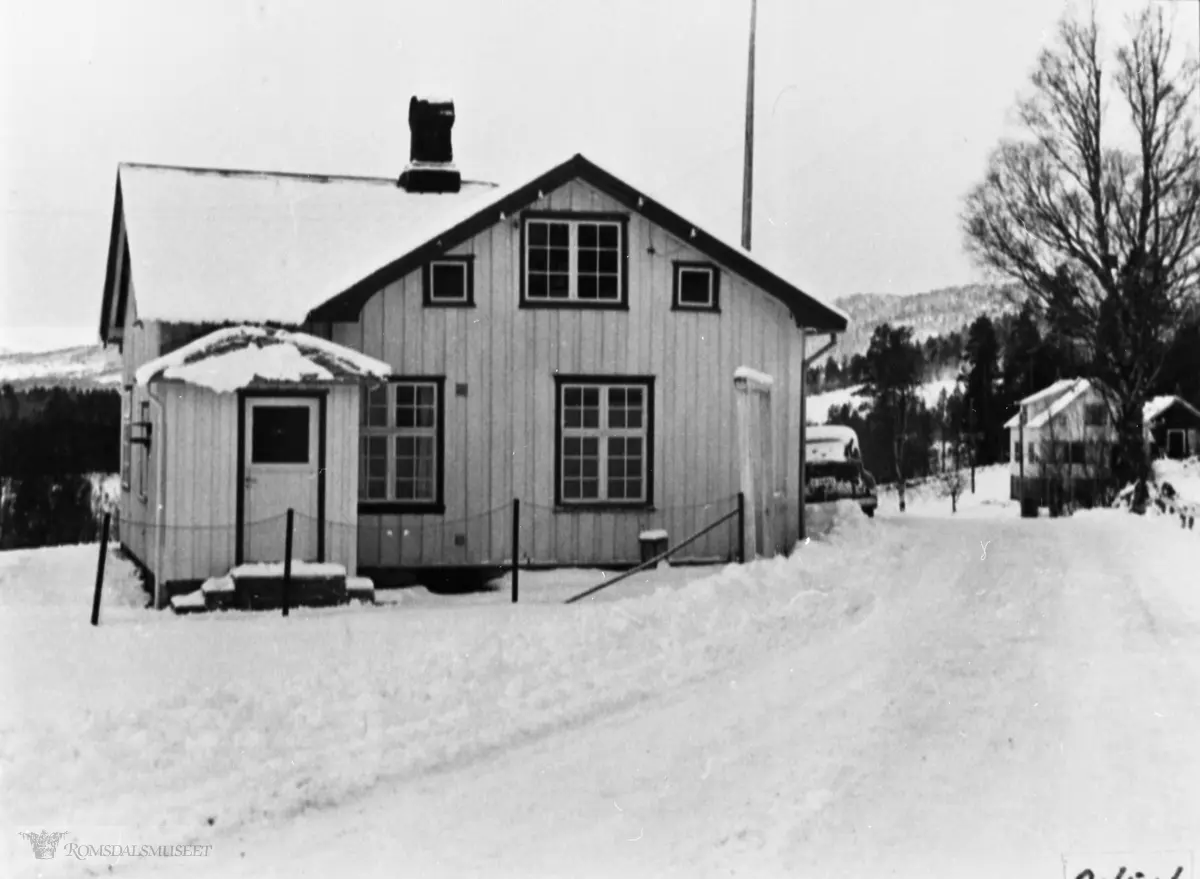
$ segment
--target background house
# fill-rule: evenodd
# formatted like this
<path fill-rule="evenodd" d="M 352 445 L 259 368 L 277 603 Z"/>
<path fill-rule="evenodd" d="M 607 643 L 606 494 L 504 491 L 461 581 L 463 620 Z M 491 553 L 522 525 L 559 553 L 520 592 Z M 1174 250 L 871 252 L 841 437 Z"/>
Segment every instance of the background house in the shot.
<path fill-rule="evenodd" d="M 1200 410 L 1178 396 L 1158 396 L 1144 405 L 1143 420 L 1152 457 L 1163 457 L 1179 459 L 1200 455 Z"/>
<path fill-rule="evenodd" d="M 190 485 L 205 486 L 215 477 L 191 457 L 163 466 L 155 436 L 182 434 L 231 458 L 230 433 L 194 406 L 154 407 L 153 380 L 133 381 L 143 364 L 228 324 L 289 325 L 388 366 L 392 374 L 384 384 L 360 388 L 361 400 L 328 415 L 326 443 L 341 450 L 337 478 L 355 491 L 355 504 L 321 522 L 354 543 L 353 567 L 386 584 L 427 568 L 496 567 L 512 555 L 511 501 L 521 499 L 521 560 L 532 565 L 623 564 L 640 560 L 639 532 L 660 528 L 681 539 L 734 507 L 739 489 L 733 375 L 743 365 L 773 376 L 768 434 L 778 480 L 761 531 L 766 545 L 787 549 L 800 533 L 801 408 L 807 335 L 843 331 L 846 315 L 809 296 L 741 249 L 703 231 L 644 193 L 579 155 L 512 189 L 465 180 L 451 162 L 452 106 L 412 102 L 413 158 L 400 179 L 315 176 L 125 165 L 119 171 L 101 326 L 102 339 L 122 345 L 131 421 L 153 425 L 146 446 L 124 445 L 132 476 L 120 509 L 135 526 L 121 538 L 156 575 L 185 581 L 219 574 L 252 544 L 246 517 L 231 522 L 202 489 L 184 491 L 191 517 L 159 527 L 231 529 L 232 555 L 164 551 L 161 563 L 138 542 L 138 523 L 153 520 L 154 474 L 159 466 Z M 732 559 L 738 540 L 733 527 L 715 530 L 693 547 L 694 558 Z M 225 417 L 250 418 L 251 397 L 243 393 Z M 257 508 L 263 519 L 283 511 L 278 502 Z"/>
<path fill-rule="evenodd" d="M 1062 491 L 1063 497 L 1089 506 L 1098 500 L 1111 483 L 1112 451 L 1118 437 L 1102 393 L 1091 379 L 1061 379 L 1044 389 L 1019 401 L 1020 412 L 1005 424 L 1009 431 L 1011 498 L 1036 501 L 1040 505 L 1048 504 L 1054 491 Z"/>

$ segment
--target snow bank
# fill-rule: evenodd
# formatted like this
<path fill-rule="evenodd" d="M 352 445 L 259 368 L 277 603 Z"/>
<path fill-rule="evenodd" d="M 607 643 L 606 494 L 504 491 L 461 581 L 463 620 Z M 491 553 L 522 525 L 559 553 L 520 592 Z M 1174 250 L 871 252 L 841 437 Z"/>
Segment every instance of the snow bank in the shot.
<path fill-rule="evenodd" d="M 445 608 L 410 606 L 298 609 L 286 620 L 275 614 L 168 615 L 145 612 L 92 629 L 86 626 L 86 578 L 78 578 L 80 593 L 35 621 L 23 613 L 0 615 L 0 649 L 17 682 L 0 700 L 0 770 L 5 778 L 8 825 L 121 827 L 124 838 L 196 841 L 258 821 L 283 821 L 311 807 L 333 805 L 384 780 L 409 778 L 661 694 L 783 640 L 854 623 L 873 606 L 871 589 L 903 549 L 898 532 L 846 534 L 839 543 L 812 542 L 785 558 L 726 566 L 681 588 L 659 587 L 633 598 L 615 597 L 624 583 L 576 605 L 526 604 Z M 36 594 L 37 574 L 9 564 L 3 571 L 0 593 Z M 44 577 L 62 555 L 46 553 Z"/>

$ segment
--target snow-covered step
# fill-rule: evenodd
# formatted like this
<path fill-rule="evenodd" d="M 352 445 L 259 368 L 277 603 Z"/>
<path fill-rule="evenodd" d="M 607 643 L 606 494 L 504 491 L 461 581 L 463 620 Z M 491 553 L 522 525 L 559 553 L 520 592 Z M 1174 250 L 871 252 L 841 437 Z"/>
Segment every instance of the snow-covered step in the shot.
<path fill-rule="evenodd" d="M 369 578 L 365 577 L 348 577 L 345 582 L 346 592 L 347 599 L 360 601 L 368 603 L 374 603 L 374 599 L 375 593 L 373 581 Z"/>
<path fill-rule="evenodd" d="M 341 564 L 305 562 L 293 559 L 290 572 L 289 601 L 290 606 L 324 606 L 344 603 L 348 600 L 346 587 L 347 571 Z M 244 564 L 233 568 L 229 575 L 233 582 L 238 606 L 247 609 L 270 609 L 282 607 L 283 598 L 284 562 Z"/>
<path fill-rule="evenodd" d="M 235 608 L 239 605 L 235 585 L 232 578 L 226 574 L 226 576 L 210 578 L 203 583 L 200 589 L 204 596 L 206 607 L 210 610 L 221 610 Z"/>
<path fill-rule="evenodd" d="M 204 612 L 208 610 L 203 590 L 197 590 L 189 593 L 175 595 L 170 598 L 170 606 L 175 613 L 182 614 Z"/>

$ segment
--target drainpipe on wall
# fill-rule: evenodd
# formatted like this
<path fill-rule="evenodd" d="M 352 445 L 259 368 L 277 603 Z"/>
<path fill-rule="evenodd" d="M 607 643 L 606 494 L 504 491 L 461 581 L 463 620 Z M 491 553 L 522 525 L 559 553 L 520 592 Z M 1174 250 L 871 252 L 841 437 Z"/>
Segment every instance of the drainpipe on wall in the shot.
<path fill-rule="evenodd" d="M 155 533 L 156 537 L 154 583 L 154 601 L 156 609 L 163 609 L 164 584 L 163 579 L 165 552 L 165 530 L 162 528 L 166 496 L 166 465 L 165 442 L 166 438 L 165 405 L 163 401 L 155 392 L 153 384 L 147 384 L 147 392 L 158 413 L 156 430 L 151 442 L 158 443 L 157 471 L 155 493 Z"/>

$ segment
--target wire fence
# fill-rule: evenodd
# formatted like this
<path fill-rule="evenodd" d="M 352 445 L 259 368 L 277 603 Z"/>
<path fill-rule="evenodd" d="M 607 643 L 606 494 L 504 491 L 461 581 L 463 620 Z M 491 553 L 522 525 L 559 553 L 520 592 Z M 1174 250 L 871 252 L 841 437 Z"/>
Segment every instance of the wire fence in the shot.
<path fill-rule="evenodd" d="M 523 501 L 515 506 L 512 500 L 474 513 L 436 514 L 425 512 L 363 511 L 351 519 L 295 511 L 292 524 L 292 558 L 344 562 L 353 559 L 356 568 L 509 567 L 515 559 L 525 567 L 629 565 L 643 560 L 645 532 L 665 533 L 670 541 L 681 540 L 738 508 L 738 494 L 708 500 L 649 508 L 580 508 Z M 113 514 L 112 536 L 150 568 L 161 558 L 169 579 L 196 579 L 225 573 L 236 559 L 282 560 L 285 554 L 287 513 L 282 513 L 236 522 L 186 524 Z M 721 562 L 739 558 L 739 535 L 735 522 L 704 535 L 671 561 L 676 562 Z"/>

